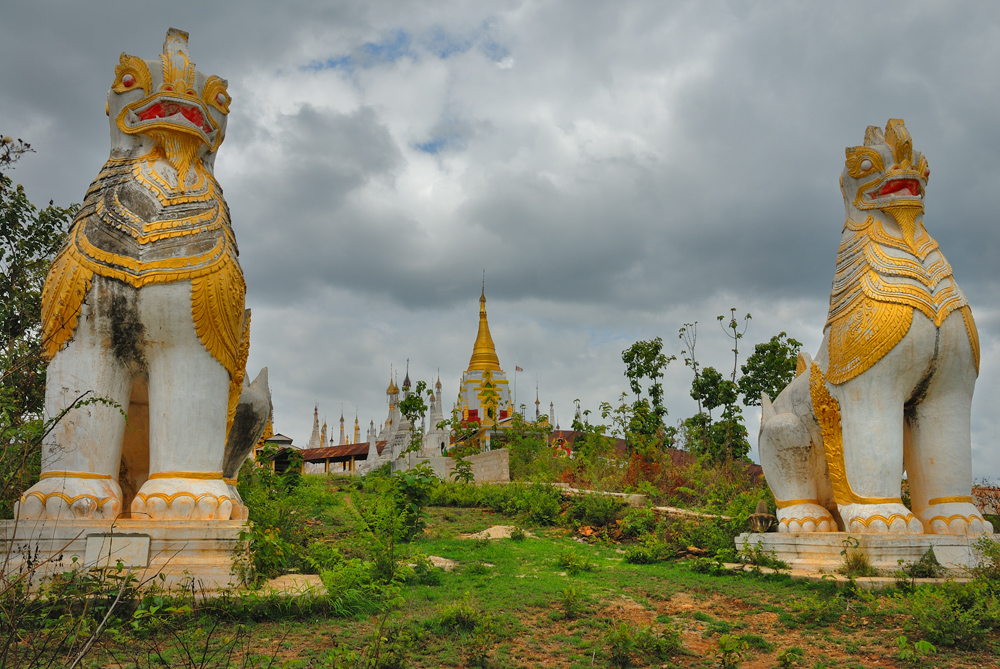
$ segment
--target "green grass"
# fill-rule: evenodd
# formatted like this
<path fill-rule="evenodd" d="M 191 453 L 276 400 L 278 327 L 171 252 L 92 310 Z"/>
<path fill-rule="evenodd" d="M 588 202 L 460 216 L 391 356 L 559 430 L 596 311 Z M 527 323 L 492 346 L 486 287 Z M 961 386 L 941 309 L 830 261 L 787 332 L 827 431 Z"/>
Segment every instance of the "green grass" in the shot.
<path fill-rule="evenodd" d="M 975 599 L 979 624 L 991 624 L 998 589 L 971 589 L 933 590 L 934 597 L 892 590 L 860 594 L 825 583 L 805 583 L 781 574 L 698 574 L 687 561 L 659 560 L 651 564 L 630 564 L 622 559 L 622 544 L 580 544 L 569 527 L 530 522 L 524 513 L 503 514 L 487 508 L 429 507 L 426 531 L 409 543 L 396 545 L 398 562 L 413 564 L 430 555 L 456 561 L 453 572 L 401 569 L 389 585 L 370 583 L 370 565 L 378 544 L 366 535 L 357 510 L 379 498 L 375 483 L 307 476 L 290 495 L 282 522 L 290 523 L 305 555 L 320 555 L 312 546 L 320 542 L 331 550 L 324 558 L 337 563 L 325 574 L 337 595 L 311 599 L 253 594 L 236 600 L 216 600 L 198 604 L 194 613 L 176 616 L 165 626 L 138 638 L 118 622 L 83 666 L 156 666 L 127 658 L 156 644 L 167 662 L 183 665 L 187 653 L 234 643 L 231 666 L 271 666 L 331 668 L 356 666 L 375 638 L 383 638 L 381 666 L 444 667 L 484 666 L 503 667 L 548 665 L 570 667 L 611 666 L 612 661 L 640 666 L 713 667 L 720 637 L 726 635 L 763 666 L 780 666 L 781 654 L 790 647 L 803 649 L 802 666 L 892 665 L 897 651 L 890 642 L 905 628 L 913 640 L 936 631 L 914 623 L 909 609 L 916 605 L 939 612 L 945 604 Z M 958 640 L 953 648 L 941 645 L 933 660 L 941 666 L 990 666 L 1000 640 L 995 630 L 980 631 L 963 648 L 962 620 L 940 620 L 941 627 Z M 522 540 L 475 540 L 460 538 L 494 525 L 520 525 L 536 536 Z M 206 643 L 206 632 L 214 625 L 224 633 Z M 654 659 L 651 647 L 668 659 Z M 346 606 L 352 596 L 359 606 Z M 205 666 L 226 666 L 215 660 Z"/>

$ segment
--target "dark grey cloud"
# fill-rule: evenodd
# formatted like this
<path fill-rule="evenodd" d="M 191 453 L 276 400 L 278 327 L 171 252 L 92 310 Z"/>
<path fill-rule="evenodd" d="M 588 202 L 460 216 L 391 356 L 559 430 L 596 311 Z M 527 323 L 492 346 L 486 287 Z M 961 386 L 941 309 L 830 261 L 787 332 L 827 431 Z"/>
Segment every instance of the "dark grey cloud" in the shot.
<path fill-rule="evenodd" d="M 708 364 L 727 365 L 728 347 L 713 319 L 732 305 L 754 313 L 750 343 L 783 330 L 817 347 L 844 213 L 838 182 L 845 147 L 862 143 L 865 126 L 901 116 L 932 166 L 925 222 L 951 262 L 980 322 L 984 362 L 973 412 L 976 469 L 1000 476 L 997 364 L 1000 348 L 1000 239 L 995 74 L 1000 66 L 1000 7 L 983 2 L 798 3 L 652 2 L 363 2 L 120 4 L 35 2 L 5 7 L 0 32 L 0 132 L 22 136 L 37 148 L 13 173 L 36 201 L 78 202 L 107 155 L 107 120 L 101 111 L 120 51 L 153 57 L 170 25 L 190 31 L 192 52 L 201 69 L 228 78 L 235 105 L 216 169 L 231 206 L 255 316 L 251 365 L 270 365 L 280 430 L 303 442 L 308 437 L 313 401 L 332 419 L 356 405 L 364 421 L 383 418 L 388 367 L 411 361 L 411 377 L 429 378 L 440 367 L 450 402 L 474 340 L 481 270 L 486 269 L 491 324 L 503 365 L 524 367 L 528 387 L 539 381 L 545 410 L 551 398 L 568 423 L 574 397 L 593 410 L 625 389 L 619 352 L 636 339 L 662 336 L 674 347 L 679 324 L 700 320 Z M 668 403 L 675 418 L 690 413 L 687 370 L 675 365 L 668 373 Z"/>

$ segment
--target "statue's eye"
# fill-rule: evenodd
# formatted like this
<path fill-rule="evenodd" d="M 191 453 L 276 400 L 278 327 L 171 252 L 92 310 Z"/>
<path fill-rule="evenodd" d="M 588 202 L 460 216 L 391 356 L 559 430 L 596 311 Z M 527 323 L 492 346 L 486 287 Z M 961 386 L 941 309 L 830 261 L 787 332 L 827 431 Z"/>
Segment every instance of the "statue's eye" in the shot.
<path fill-rule="evenodd" d="M 930 169 L 928 168 L 927 168 L 924 173 L 925 179 L 928 178 L 929 178 L 930 173 Z"/>
<path fill-rule="evenodd" d="M 873 165 L 872 161 L 866 158 L 861 161 L 859 166 L 863 171 L 867 171 L 872 169 Z"/>
<path fill-rule="evenodd" d="M 216 102 L 221 105 L 225 105 L 226 103 L 226 98 L 224 93 L 221 92 L 216 95 Z"/>
<path fill-rule="evenodd" d="M 132 87 L 135 82 L 135 77 L 131 74 L 125 74 L 122 78 L 122 85 L 128 88 Z"/>

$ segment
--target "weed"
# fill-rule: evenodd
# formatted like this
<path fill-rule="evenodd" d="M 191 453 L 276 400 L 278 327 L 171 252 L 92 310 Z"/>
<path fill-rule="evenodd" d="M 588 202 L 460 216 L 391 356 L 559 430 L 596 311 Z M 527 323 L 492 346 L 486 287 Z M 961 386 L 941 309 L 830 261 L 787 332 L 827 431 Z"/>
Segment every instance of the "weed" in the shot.
<path fill-rule="evenodd" d="M 745 656 L 748 646 L 747 642 L 728 634 L 724 634 L 719 637 L 717 644 L 718 649 L 715 657 L 719 665 L 723 669 L 735 669 L 739 667 Z"/>
<path fill-rule="evenodd" d="M 436 618 L 431 621 L 431 626 L 445 632 L 452 632 L 458 630 L 468 632 L 473 631 L 484 616 L 472 603 L 469 593 L 467 591 L 461 600 L 448 605 L 442 608 Z"/>
<path fill-rule="evenodd" d="M 793 646 L 779 652 L 777 659 L 779 667 L 786 668 L 801 666 L 801 663 L 804 662 L 804 652 L 799 646 Z"/>
<path fill-rule="evenodd" d="M 667 626 L 663 632 L 649 626 L 637 628 L 626 621 L 611 626 L 605 635 L 611 665 L 615 667 L 631 667 L 637 655 L 645 662 L 652 660 L 664 660 L 680 650 L 680 633 L 672 626 Z"/>
<path fill-rule="evenodd" d="M 657 522 L 655 514 L 652 509 L 644 508 L 630 508 L 621 519 L 619 526 L 623 539 L 635 539 L 651 533 L 655 530 Z"/>
<path fill-rule="evenodd" d="M 755 546 L 748 546 L 749 542 L 744 542 L 744 545 L 737 555 L 737 559 L 742 563 L 751 565 L 758 568 L 761 567 L 771 568 L 777 571 L 789 570 L 789 565 L 785 562 L 777 558 L 773 551 L 769 552 L 763 549 L 762 542 L 758 542 Z"/>
<path fill-rule="evenodd" d="M 489 619 L 476 625 L 466 644 L 464 653 L 467 666 L 482 669 L 489 667 L 493 664 L 493 648 L 496 642 L 496 635 Z"/>
<path fill-rule="evenodd" d="M 843 566 L 838 569 L 839 572 L 851 578 L 877 576 L 880 571 L 871 565 L 869 557 L 860 547 L 860 543 L 856 538 L 848 536 L 842 543 L 844 547 L 840 553 L 843 558 L 844 562 Z"/>
<path fill-rule="evenodd" d="M 568 575 L 576 575 L 582 572 L 587 572 L 594 571 L 596 567 L 594 563 L 576 553 L 569 550 L 564 550 L 559 555 L 557 559 L 557 565 L 561 568 L 567 571 Z"/>
<path fill-rule="evenodd" d="M 728 573 L 728 571 L 719 557 L 711 558 L 700 557 L 694 559 L 689 562 L 691 570 L 696 573 L 707 574 L 717 576 Z"/>
<path fill-rule="evenodd" d="M 510 539 L 514 541 L 522 541 L 526 539 L 526 534 L 523 528 L 519 526 L 513 526 L 510 531 Z"/>
<path fill-rule="evenodd" d="M 633 655 L 637 648 L 634 629 L 628 622 L 621 622 L 616 625 L 612 625 L 606 634 L 605 639 L 608 649 L 611 666 L 615 667 L 624 668 L 632 666 Z"/>
<path fill-rule="evenodd" d="M 935 654 L 937 650 L 935 646 L 926 640 L 921 640 L 910 644 L 906 635 L 902 635 L 896 638 L 896 643 L 899 650 L 897 657 L 901 660 L 913 666 L 918 666 L 923 664 L 923 659 L 929 655 Z"/>
<path fill-rule="evenodd" d="M 938 561 L 934 552 L 933 548 L 929 548 L 920 559 L 914 562 L 901 564 L 901 571 L 911 578 L 937 578 L 944 572 L 944 568 Z"/>
<path fill-rule="evenodd" d="M 760 652 L 764 652 L 768 653 L 773 651 L 775 646 L 761 636 L 754 634 L 745 634 L 738 637 L 740 641 L 745 642 L 749 648 Z"/>
<path fill-rule="evenodd" d="M 561 592 L 560 603 L 565 619 L 573 619 L 577 617 L 584 608 L 584 599 L 580 592 L 579 588 L 570 585 Z"/>

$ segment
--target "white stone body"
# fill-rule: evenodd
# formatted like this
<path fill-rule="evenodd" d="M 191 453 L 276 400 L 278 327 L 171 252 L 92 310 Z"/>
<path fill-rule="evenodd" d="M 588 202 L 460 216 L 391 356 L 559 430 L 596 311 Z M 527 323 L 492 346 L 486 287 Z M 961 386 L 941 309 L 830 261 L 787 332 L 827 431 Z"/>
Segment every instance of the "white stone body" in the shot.
<path fill-rule="evenodd" d="M 51 360 L 47 372 L 45 417 L 60 420 L 43 441 L 42 479 L 23 495 L 16 511 L 20 518 L 114 519 L 124 514 L 128 502 L 133 519 L 224 520 L 246 518 L 232 480 L 223 475 L 228 433 L 244 384 L 249 322 L 242 303 L 245 290 L 227 208 L 212 173 L 216 150 L 224 138 L 229 99 L 224 80 L 197 72 L 188 57 L 187 34 L 170 29 L 161 58 L 146 61 L 123 54 L 107 101 L 111 128 L 111 158 L 94 182 L 47 279 L 43 301 L 43 331 Z M 253 445 L 266 421 L 246 419 L 236 450 Z M 265 373 L 259 393 L 257 413 L 271 411 Z M 73 407 L 80 398 L 100 398 L 98 402 Z"/>
<path fill-rule="evenodd" d="M 849 148 L 842 183 L 847 214 L 824 339 L 814 361 L 807 355 L 800 356 L 799 375 L 772 403 L 764 396 L 759 448 L 764 474 L 778 502 L 779 532 L 814 532 L 976 534 L 992 531 L 971 500 L 971 403 L 979 362 L 978 337 L 972 315 L 943 255 L 923 227 L 923 198 L 930 170 L 922 154 L 914 152 L 902 121 L 890 120 L 885 132 L 869 127 L 864 146 Z M 912 510 L 902 504 L 900 481 L 906 471 Z"/>

